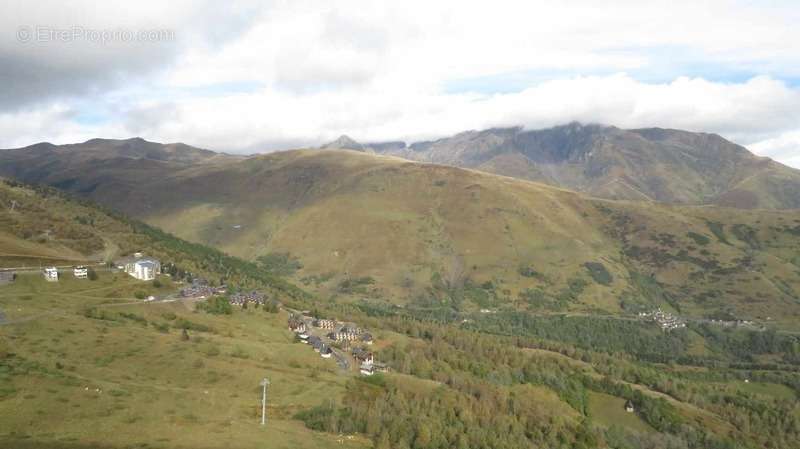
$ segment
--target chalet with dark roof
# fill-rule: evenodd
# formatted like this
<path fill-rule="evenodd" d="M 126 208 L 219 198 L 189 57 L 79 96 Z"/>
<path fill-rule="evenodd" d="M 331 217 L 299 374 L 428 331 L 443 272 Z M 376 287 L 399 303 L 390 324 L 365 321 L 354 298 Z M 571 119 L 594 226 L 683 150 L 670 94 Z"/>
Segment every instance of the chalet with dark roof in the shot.
<path fill-rule="evenodd" d="M 308 344 L 311 345 L 314 350 L 314 351 L 319 352 L 323 344 L 322 340 L 319 337 L 315 336 L 310 336 L 308 339 Z"/>
<path fill-rule="evenodd" d="M 626 412 L 631 413 L 633 413 L 635 410 L 633 402 L 629 400 L 627 400 L 625 404 L 625 408 Z"/>
<path fill-rule="evenodd" d="M 374 361 L 374 357 L 372 353 L 362 348 L 355 348 L 352 352 L 353 356 L 358 363 L 363 365 L 365 364 L 369 364 L 371 365 Z"/>

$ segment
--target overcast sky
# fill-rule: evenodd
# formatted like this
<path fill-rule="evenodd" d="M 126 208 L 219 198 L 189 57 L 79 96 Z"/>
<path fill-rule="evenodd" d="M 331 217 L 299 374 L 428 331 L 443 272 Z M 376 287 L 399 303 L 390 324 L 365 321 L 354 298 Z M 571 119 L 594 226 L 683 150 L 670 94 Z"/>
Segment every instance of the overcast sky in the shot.
<path fill-rule="evenodd" d="M 615 1 L 611 7 L 596 1 L 429 1 L 375 2 L 306 1 L 254 2 L 170 1 L 102 2 L 1 0 L 0 9 L 0 147 L 18 147 L 41 141 L 72 143 L 95 137 L 122 138 L 137 136 L 160 142 L 182 142 L 210 149 L 233 152 L 255 152 L 319 144 L 345 134 L 362 141 L 426 139 L 495 126 L 549 127 L 575 120 L 626 127 L 660 126 L 718 133 L 759 153 L 800 168 L 800 5 L 795 1 Z"/>

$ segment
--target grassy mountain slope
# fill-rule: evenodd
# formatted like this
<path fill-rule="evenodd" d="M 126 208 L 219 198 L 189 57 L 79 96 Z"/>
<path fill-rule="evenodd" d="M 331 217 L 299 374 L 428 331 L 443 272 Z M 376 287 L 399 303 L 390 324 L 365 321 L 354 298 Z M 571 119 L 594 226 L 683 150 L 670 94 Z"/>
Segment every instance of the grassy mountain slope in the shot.
<path fill-rule="evenodd" d="M 0 233 L 0 258 L 4 266 L 13 267 L 65 262 L 80 263 L 103 262 L 135 250 L 137 240 L 125 238 L 131 234 L 130 226 L 89 206 L 65 200 L 64 196 L 49 188 L 31 188 L 12 181 L 0 181 L 0 222 L 2 226 Z"/>
<path fill-rule="evenodd" d="M 670 307 L 693 316 L 719 315 L 796 323 L 800 313 L 800 262 L 798 258 L 800 215 L 795 211 L 773 211 L 661 205 L 656 203 L 599 200 L 549 186 L 463 169 L 419 163 L 361 152 L 325 149 L 283 152 L 241 159 L 224 157 L 215 163 L 185 164 L 159 162 L 149 158 L 127 158 L 81 173 L 41 170 L 43 179 L 142 219 L 186 239 L 215 247 L 242 258 L 303 267 L 289 270 L 294 279 L 323 294 L 364 297 L 397 303 L 442 304 L 461 310 L 507 306 L 537 312 L 592 312 L 617 314 L 655 306 Z M 618 182 L 605 186 L 610 191 L 638 191 L 634 185 Z M 775 177 L 752 176 L 742 183 L 773 184 Z M 670 140 L 672 135 L 640 131 L 652 139 Z M 690 145 L 696 137 L 681 135 Z"/>
<path fill-rule="evenodd" d="M 651 324 L 622 319 L 564 316 L 541 322 L 542 339 L 521 333 L 508 338 L 476 331 L 492 322 L 479 320 L 448 324 L 410 318 L 403 307 L 395 314 L 376 313 L 379 303 L 350 301 L 345 296 L 370 296 L 370 289 L 395 289 L 377 278 L 374 284 L 352 281 L 340 300 L 316 301 L 252 265 L 68 198 L 55 190 L 2 182 L 0 218 L 8 230 L 5 242 L 60 254 L 69 250 L 83 258 L 134 247 L 211 277 L 228 277 L 234 285 L 250 284 L 283 301 L 318 310 L 318 315 L 353 320 L 375 334 L 378 359 L 391 365 L 392 373 L 359 380 L 295 341 L 286 327 L 287 313 L 237 307 L 231 315 L 211 315 L 195 309 L 192 301 L 146 302 L 130 297 L 139 289 L 163 298 L 178 287 L 166 276 L 160 286 L 139 282 L 124 274 L 101 271 L 96 281 L 74 279 L 66 274 L 59 283 L 47 283 L 37 274 L 21 274 L 15 282 L 0 286 L 0 446 L 18 449 L 161 448 L 217 448 L 448 447 L 669 448 L 792 448 L 797 438 L 798 345 L 793 336 L 768 332 L 721 331 L 700 337 L 701 327 L 664 334 Z M 422 234 L 443 243 L 442 235 L 480 237 L 467 228 L 477 222 L 469 214 L 519 216 L 500 223 L 525 242 L 539 229 L 554 243 L 591 249 L 599 258 L 609 241 L 624 248 L 618 261 L 601 259 L 613 274 L 612 289 L 627 258 L 658 264 L 664 256 L 635 235 L 646 232 L 647 214 L 665 214 L 633 204 L 588 200 L 576 194 L 481 173 L 411 163 L 364 154 L 308 151 L 272 155 L 229 169 L 203 170 L 200 179 L 182 178 L 188 185 L 228 185 L 242 190 L 200 189 L 177 184 L 160 197 L 164 208 L 193 191 L 195 207 L 215 198 L 213 209 L 224 207 L 225 198 L 241 198 L 240 231 L 248 233 L 247 208 L 268 200 L 281 219 L 311 240 L 311 231 L 332 232 L 340 225 L 357 226 L 344 218 L 366 207 L 336 208 L 335 203 L 393 198 L 398 207 L 371 202 L 373 226 L 383 229 L 394 221 L 437 217 L 437 234 Z M 695 244 L 723 253 L 710 239 L 725 241 L 732 255 L 744 244 L 753 250 L 755 274 L 761 257 L 785 257 L 772 251 L 772 238 L 796 232 L 782 223 L 789 214 L 766 213 L 775 234 L 707 221 L 708 241 L 693 235 Z M 426 242 L 419 245 L 450 265 L 430 292 L 446 299 L 487 300 L 493 287 L 480 286 L 487 296 L 471 297 L 477 289 L 459 267 L 463 242 L 448 236 L 452 249 Z M 691 367 L 675 363 L 677 350 L 663 354 L 670 364 L 644 362 L 631 347 L 642 347 L 642 353 L 690 343 L 702 345 L 712 356 Z M 555 286 L 574 256 L 567 251 L 552 270 L 526 271 L 522 278 Z M 688 210 L 707 220 L 722 220 L 726 210 L 671 209 L 670 220 L 693 222 Z M 268 426 L 258 426 L 260 378 L 270 378 Z M 391 250 L 391 231 L 369 233 L 380 251 Z M 448 182 L 453 192 L 468 191 L 457 209 L 444 208 L 437 201 L 449 203 Z M 578 269 L 602 285 L 608 280 L 596 264 Z M 47 240 L 24 231 L 40 224 L 50 231 Z M 482 196 L 506 208 L 479 209 Z M 360 246 L 348 258 L 357 262 L 370 247 Z M 620 411 L 626 400 L 636 405 L 635 414 Z M 657 296 L 663 294 L 653 282 L 640 281 Z M 382 270 L 391 271 L 379 255 L 371 258 Z M 586 234 L 578 242 L 566 225 Z M 535 216 L 528 203 L 550 211 Z M 421 196 L 423 207 L 407 200 L 408 195 Z M 514 210 L 504 194 L 516 199 Z M 491 222 L 480 229 L 495 232 Z M 529 229 L 526 216 L 538 224 Z M 330 202 L 339 194 L 346 202 Z M 355 236 L 368 231 L 356 226 Z M 325 225 L 315 216 L 324 212 Z"/>
<path fill-rule="evenodd" d="M 212 315 L 196 311 L 193 301 L 145 302 L 134 297 L 135 291 L 162 297 L 173 294 L 178 286 L 164 276 L 160 286 L 98 268 L 98 280 L 78 280 L 65 273 L 58 283 L 48 283 L 37 273 L 20 273 L 15 282 L 0 286 L 0 446 L 27 449 L 69 448 L 74 449 L 143 447 L 162 448 L 293 448 L 370 448 L 373 428 L 316 429 L 302 414 L 321 405 L 333 406 L 359 398 L 370 400 L 376 392 L 373 384 L 352 380 L 353 372 L 342 372 L 332 360 L 323 360 L 307 346 L 299 344 L 286 328 L 287 312 L 271 313 L 256 308 L 238 309 L 231 315 Z M 52 189 L 0 181 L 0 196 L 4 205 L 0 217 L 8 232 L 0 245 L 0 260 L 19 266 L 31 261 L 49 263 L 48 255 L 74 254 L 79 260 L 94 261 L 112 247 L 114 255 L 134 248 L 177 263 L 209 277 L 226 276 L 234 282 L 251 282 L 274 298 L 311 305 L 304 296 L 293 297 L 284 285 L 266 275 L 260 277 L 240 267 L 248 265 L 191 244 L 69 198 Z M 526 415 L 541 418 L 539 426 L 571 442 L 581 416 L 552 389 L 542 385 L 521 385 L 507 389 L 527 405 Z M 410 395 L 406 407 L 430 405 L 422 396 L 433 395 L 478 404 L 463 393 L 426 378 L 400 373 L 380 380 L 394 386 L 385 393 Z M 378 339 L 375 349 L 423 342 L 417 338 L 408 338 L 374 321 L 368 323 Z M 258 426 L 260 390 L 257 384 L 264 375 L 271 379 L 267 427 Z M 21 259 L 7 251 L 30 251 Z M 49 231 L 45 240 L 36 231 L 40 226 Z"/>
<path fill-rule="evenodd" d="M 715 204 L 743 208 L 800 208 L 800 172 L 765 158 L 757 157 L 742 147 L 726 140 L 717 135 L 656 128 L 627 130 L 606 126 L 573 124 L 540 130 L 524 130 L 518 127 L 470 131 L 434 141 L 399 145 L 366 145 L 367 149 L 377 153 L 400 156 L 408 159 L 477 169 L 514 177 L 542 182 L 583 192 L 595 196 L 614 199 L 641 200 L 686 204 Z"/>
<path fill-rule="evenodd" d="M 275 314 L 256 309 L 231 317 L 197 314 L 191 301 L 147 303 L 136 297 L 174 295 L 179 287 L 163 275 L 159 284 L 138 281 L 123 273 L 113 273 L 97 265 L 98 280 L 77 280 L 66 269 L 58 283 L 47 283 L 35 269 L 41 265 L 95 264 L 138 249 L 216 281 L 224 276 L 236 285 L 257 287 L 273 298 L 285 300 L 303 296 L 297 289 L 214 250 L 181 241 L 159 231 L 71 199 L 50 188 L 30 187 L 9 181 L 0 181 L 0 267 L 34 267 L 31 273 L 19 272 L 16 281 L 0 287 L 0 447 L 28 448 L 169 447 L 265 447 L 285 448 L 369 447 L 362 437 L 339 442 L 336 435 L 313 432 L 292 416 L 300 410 L 317 405 L 322 397 L 340 401 L 348 376 L 342 376 L 332 361 L 325 362 L 311 350 L 299 351 L 293 334 L 286 329 L 287 312 Z M 260 380 L 267 375 L 272 381 L 268 428 L 258 426 Z M 189 328 L 189 339 L 182 338 L 182 328 Z"/>
<path fill-rule="evenodd" d="M 630 310 L 658 306 L 678 308 L 682 313 L 698 316 L 726 311 L 738 318 L 778 319 L 796 324 L 799 314 L 800 269 L 798 259 L 800 215 L 796 212 L 754 211 L 707 207 L 674 207 L 655 204 L 598 200 L 543 185 L 463 169 L 415 163 L 352 151 L 306 150 L 260 156 L 233 163 L 188 168 L 167 177 L 140 184 L 136 189 L 99 188 L 107 203 L 175 234 L 251 260 L 287 253 L 304 267 L 293 273 L 294 279 L 323 294 L 364 297 L 401 303 L 434 301 L 468 309 L 508 306 L 535 311 L 591 311 L 618 314 L 624 305 Z"/>
<path fill-rule="evenodd" d="M 600 310 L 617 314 L 624 301 L 645 306 L 666 301 L 695 315 L 725 309 L 740 317 L 780 317 L 795 323 L 799 312 L 800 271 L 796 261 L 800 240 L 796 232 L 800 217 L 797 213 L 653 205 L 597 200 L 541 185 L 454 168 L 410 163 L 352 152 L 297 151 L 250 159 L 231 170 L 206 172 L 197 179 L 162 190 L 161 208 L 140 212 L 148 221 L 183 236 L 250 259 L 272 253 L 289 253 L 304 265 L 295 277 L 330 294 L 351 293 L 398 301 L 452 297 L 451 293 L 490 283 L 491 287 L 474 294 L 473 307 L 507 304 L 546 310 Z M 586 263 L 600 263 L 613 279 L 605 284 L 594 280 Z"/>
<path fill-rule="evenodd" d="M 59 283 L 48 283 L 36 274 L 20 275 L 15 283 L 0 288 L 0 303 L 6 312 L 0 333 L 0 447 L 29 448 L 118 448 L 129 447 L 180 448 L 251 447 L 298 448 L 369 447 L 363 438 L 348 439 L 340 443 L 336 435 L 313 432 L 291 417 L 300 410 L 318 405 L 323 398 L 341 400 L 348 377 L 339 374 L 335 363 L 294 342 L 294 335 L 285 328 L 287 313 L 272 314 L 259 310 L 242 311 L 229 318 L 193 312 L 188 303 L 146 303 L 125 297 L 142 284 L 124 274 L 102 273 L 97 281 L 75 280 L 66 274 Z M 268 427 L 259 426 L 260 390 L 258 383 L 265 375 L 271 379 Z M 190 329 L 188 341 L 181 337 L 183 322 L 203 331 Z"/>
<path fill-rule="evenodd" d="M 165 261 L 173 263 L 185 270 L 217 281 L 223 278 L 244 286 L 257 285 L 285 297 L 302 297 L 306 295 L 302 290 L 248 263 L 211 248 L 181 240 L 169 234 L 140 222 L 132 221 L 114 212 L 104 210 L 91 203 L 78 201 L 57 190 L 44 186 L 28 186 L 14 181 L 0 179 L 0 222 L 3 226 L 0 236 L 0 267 L 37 267 L 51 265 L 102 264 L 137 251 L 141 251 Z"/>

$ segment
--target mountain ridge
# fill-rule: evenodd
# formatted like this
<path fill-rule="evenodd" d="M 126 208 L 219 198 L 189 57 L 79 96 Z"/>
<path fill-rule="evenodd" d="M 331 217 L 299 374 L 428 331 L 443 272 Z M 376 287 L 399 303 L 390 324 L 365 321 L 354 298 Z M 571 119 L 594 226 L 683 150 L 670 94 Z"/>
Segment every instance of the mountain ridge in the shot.
<path fill-rule="evenodd" d="M 682 204 L 715 204 L 729 207 L 787 209 L 800 208 L 800 171 L 767 158 L 754 155 L 744 147 L 711 133 L 698 133 L 666 128 L 641 128 L 627 130 L 611 126 L 573 122 L 568 124 L 539 130 L 527 130 L 520 126 L 467 131 L 435 140 L 410 143 L 400 142 L 363 144 L 364 151 L 395 156 L 417 161 L 437 163 L 480 170 L 559 186 L 603 198 L 653 201 Z"/>
<path fill-rule="evenodd" d="M 748 209 L 800 209 L 800 171 L 764 157 L 760 157 L 716 134 L 691 132 L 666 128 L 641 128 L 627 130 L 611 126 L 573 122 L 568 124 L 539 130 L 527 130 L 520 126 L 463 131 L 450 137 L 410 143 L 395 141 L 360 143 L 346 135 L 319 147 L 324 150 L 344 149 L 397 157 L 414 161 L 440 164 L 472 169 L 558 186 L 601 198 L 699 205 L 709 204 Z M 94 138 L 82 143 L 59 145 L 43 142 L 21 148 L 0 150 L 0 175 L 18 177 L 27 181 L 54 184 L 48 180 L 57 171 L 63 183 L 64 173 L 74 173 L 72 183 L 85 176 L 79 175 L 100 161 L 112 172 L 113 158 L 120 158 L 120 165 L 152 170 L 155 176 L 168 176 L 176 170 L 207 164 L 226 164 L 252 157 L 213 152 L 181 143 L 159 144 L 137 137 L 123 140 Z M 158 169 L 153 164 L 166 164 Z"/>

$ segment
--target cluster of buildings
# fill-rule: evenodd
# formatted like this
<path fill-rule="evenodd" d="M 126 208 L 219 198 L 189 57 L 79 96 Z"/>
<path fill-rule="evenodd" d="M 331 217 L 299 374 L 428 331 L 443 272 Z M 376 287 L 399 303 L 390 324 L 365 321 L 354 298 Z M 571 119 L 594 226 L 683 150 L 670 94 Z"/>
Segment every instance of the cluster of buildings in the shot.
<path fill-rule="evenodd" d="M 147 281 L 154 280 L 161 271 L 161 265 L 158 260 L 150 257 L 146 257 L 139 253 L 133 255 L 119 260 L 115 262 L 116 267 L 133 277 L 140 280 Z M 42 274 L 45 280 L 51 282 L 58 282 L 62 273 L 54 266 L 42 268 Z M 72 273 L 75 279 L 89 279 L 90 268 L 82 265 L 72 267 Z M 0 281 L 1 283 L 3 274 L 0 273 Z"/>
<path fill-rule="evenodd" d="M 203 299 L 217 295 L 223 295 L 227 293 L 227 287 L 223 285 L 218 287 L 209 286 L 206 280 L 201 278 L 197 278 L 193 280 L 191 285 L 180 290 L 180 296 L 187 298 L 196 298 Z M 231 305 L 243 306 L 248 303 L 263 305 L 268 301 L 263 294 L 255 291 L 249 292 L 238 292 L 229 294 L 227 297 Z"/>
<path fill-rule="evenodd" d="M 248 303 L 250 303 L 262 305 L 266 303 L 266 298 L 263 294 L 256 291 L 249 292 L 239 292 L 231 294 L 228 296 L 230 304 L 235 305 L 242 306 Z"/>
<path fill-rule="evenodd" d="M 315 319 L 313 322 L 314 327 L 322 329 L 333 329 L 337 327 L 340 323 L 335 320 L 327 319 Z"/>
<path fill-rule="evenodd" d="M 359 341 L 365 344 L 372 344 L 373 338 L 371 334 L 365 332 L 364 330 L 352 323 L 347 323 L 329 319 L 314 319 L 311 324 L 317 328 L 325 330 L 332 330 L 326 335 L 331 341 L 348 344 L 349 343 Z"/>
<path fill-rule="evenodd" d="M 724 327 L 747 327 L 756 328 L 758 327 L 754 321 L 748 320 L 723 320 L 711 319 L 706 322 L 714 325 L 718 325 Z"/>
<path fill-rule="evenodd" d="M 42 269 L 42 274 L 45 279 L 50 282 L 57 282 L 60 277 L 60 273 L 57 267 L 54 266 L 50 267 L 46 267 Z M 77 279 L 87 279 L 89 274 L 89 269 L 85 266 L 76 266 L 72 268 L 73 276 Z"/>
<path fill-rule="evenodd" d="M 332 356 L 333 352 L 330 346 L 323 341 L 320 337 L 311 335 L 306 339 L 307 343 L 312 347 L 314 351 L 320 353 L 321 357 L 325 358 L 329 358 Z"/>
<path fill-rule="evenodd" d="M 193 280 L 191 285 L 181 289 L 180 294 L 182 297 L 191 298 L 199 298 L 203 299 L 209 297 L 219 294 L 223 294 L 227 291 L 225 286 L 215 287 L 208 285 L 207 281 L 201 278 L 197 278 Z"/>
<path fill-rule="evenodd" d="M 388 367 L 384 364 L 375 361 L 373 353 L 363 348 L 353 348 L 352 353 L 353 357 L 359 365 L 359 370 L 362 375 L 371 375 L 377 372 L 388 372 Z"/>
<path fill-rule="evenodd" d="M 334 352 L 331 345 L 336 343 L 336 347 L 345 350 L 350 348 L 352 343 L 359 342 L 364 345 L 369 345 L 373 343 L 373 336 L 352 323 L 345 323 L 328 319 L 314 319 L 309 316 L 292 314 L 289 318 L 288 326 L 298 337 L 302 342 L 308 344 L 325 359 L 335 355 L 344 369 L 350 364 L 344 361 L 345 356 Z M 388 369 L 386 365 L 375 362 L 373 354 L 363 346 L 359 346 L 352 349 L 352 356 L 357 364 L 362 375 L 371 375 L 376 372 L 386 372 Z"/>
<path fill-rule="evenodd" d="M 359 342 L 370 345 L 373 343 L 373 339 L 372 335 L 363 331 L 362 329 L 352 325 L 345 324 L 326 335 L 333 341 L 343 343 L 346 345 L 353 342 Z"/>
<path fill-rule="evenodd" d="M 647 312 L 640 312 L 639 317 L 656 323 L 660 326 L 662 330 L 668 331 L 686 327 L 686 323 L 679 317 L 668 312 L 664 312 L 660 308 Z"/>
<path fill-rule="evenodd" d="M 161 271 L 161 263 L 156 259 L 150 257 L 146 257 L 141 253 L 135 253 L 134 255 L 119 260 L 115 262 L 116 267 L 133 277 L 140 280 L 147 281 L 154 280 Z M 50 282 L 57 282 L 61 274 L 56 266 L 42 268 L 42 274 L 45 279 Z M 72 268 L 72 275 L 77 279 L 87 279 L 89 276 L 89 268 L 85 266 L 76 266 Z"/>

